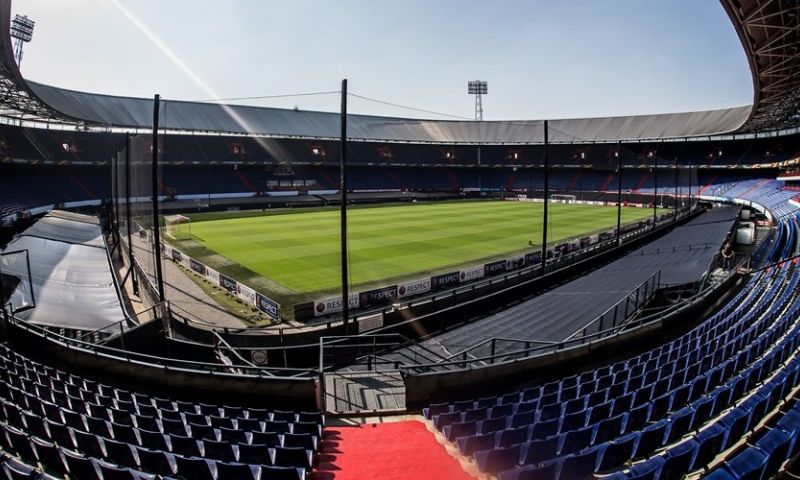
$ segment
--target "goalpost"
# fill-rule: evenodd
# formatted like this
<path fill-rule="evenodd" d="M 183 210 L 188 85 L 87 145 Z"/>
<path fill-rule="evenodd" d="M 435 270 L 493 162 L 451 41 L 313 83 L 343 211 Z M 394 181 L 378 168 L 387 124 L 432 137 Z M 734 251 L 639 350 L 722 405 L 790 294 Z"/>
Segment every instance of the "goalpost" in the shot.
<path fill-rule="evenodd" d="M 174 240 L 187 240 L 191 239 L 191 221 L 188 217 L 178 214 L 174 215 L 167 215 L 163 217 L 165 222 L 165 234 Z"/>
<path fill-rule="evenodd" d="M 576 202 L 577 198 L 575 195 L 559 194 L 551 194 L 550 200 L 556 203 L 566 203 L 571 204 Z"/>

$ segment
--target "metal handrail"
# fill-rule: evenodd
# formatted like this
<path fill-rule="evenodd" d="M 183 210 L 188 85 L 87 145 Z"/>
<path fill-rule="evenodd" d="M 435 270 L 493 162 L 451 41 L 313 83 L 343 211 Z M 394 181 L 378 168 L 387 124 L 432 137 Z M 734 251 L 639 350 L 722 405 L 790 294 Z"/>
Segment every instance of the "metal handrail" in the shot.
<path fill-rule="evenodd" d="M 333 339 L 337 341 L 333 343 L 342 343 L 349 339 L 363 339 L 386 338 L 392 338 L 394 337 L 402 339 L 403 342 L 396 342 L 385 345 L 388 346 L 392 345 L 399 346 L 404 343 L 409 344 L 413 347 L 418 348 L 424 352 L 428 353 L 443 360 L 447 360 L 447 358 L 436 352 L 418 343 L 416 343 L 411 339 L 400 333 L 387 333 L 383 334 L 348 335 L 330 336 L 326 336 L 320 337 L 320 346 L 323 347 L 326 340 Z M 375 345 L 374 342 L 366 345 Z M 367 356 L 362 356 L 362 358 Z"/>
<path fill-rule="evenodd" d="M 768 264 L 762 267 L 752 270 L 750 270 L 750 274 L 756 273 L 767 270 L 773 268 L 781 266 L 787 262 L 789 262 L 800 259 L 800 253 L 787 258 L 777 261 Z"/>
<path fill-rule="evenodd" d="M 639 284 L 622 298 L 599 315 L 572 334 L 565 340 L 569 340 L 576 336 L 579 332 L 583 332 L 581 337 L 585 337 L 587 329 L 596 323 L 600 322 L 601 326 L 599 331 L 602 331 L 602 321 L 605 316 L 612 311 L 615 311 L 615 318 L 614 323 L 611 328 L 616 327 L 616 310 L 621 304 L 626 303 L 625 315 L 622 323 L 625 324 L 629 317 L 628 313 L 635 314 L 640 307 L 639 302 L 639 293 L 642 287 L 645 287 L 645 297 L 642 301 L 642 305 L 646 304 L 654 296 L 660 285 L 661 275 L 661 269 L 646 280 Z M 631 296 L 636 293 L 636 304 L 631 312 L 628 312 L 627 307 Z M 648 289 L 647 286 L 653 281 L 653 288 Z"/>
<path fill-rule="evenodd" d="M 247 366 L 257 368 L 253 363 L 246 360 L 226 341 L 214 330 L 214 334 L 221 344 L 225 346 L 231 353 L 243 363 Z M 231 365 L 231 367 L 239 367 L 241 366 L 235 365 Z M 272 376 L 271 374 L 268 375 Z"/>
<path fill-rule="evenodd" d="M 37 325 L 32 324 L 14 316 L 9 316 L 9 321 L 20 328 L 63 345 L 67 348 L 81 350 L 127 362 L 137 362 L 148 365 L 179 369 L 201 373 L 214 373 L 230 375 L 227 371 L 230 367 L 214 363 L 175 359 L 128 351 L 91 343 L 64 336 Z M 316 373 L 314 370 L 282 367 L 271 367 L 240 367 L 246 373 L 240 374 L 258 377 L 283 378 L 313 377 Z M 276 375 L 272 372 L 291 374 L 282 376 Z"/>
<path fill-rule="evenodd" d="M 465 364 L 481 363 L 496 363 L 504 361 L 509 358 L 515 360 L 530 358 L 538 354 L 553 351 L 558 351 L 574 346 L 586 344 L 617 333 L 621 329 L 634 329 L 659 319 L 689 305 L 698 299 L 706 295 L 719 286 L 719 285 L 709 287 L 683 302 L 651 316 L 644 317 L 626 324 L 612 327 L 589 335 L 560 342 L 554 345 L 536 347 L 493 355 L 464 360 L 415 365 L 400 365 L 400 370 L 411 371 L 432 371 L 449 367 L 457 367 L 461 370 L 472 369 Z M 520 354 L 524 354 L 523 358 L 519 358 Z"/>
<path fill-rule="evenodd" d="M 521 343 L 527 346 L 531 344 L 552 345 L 559 343 L 554 341 L 534 340 L 527 340 L 514 338 L 492 337 L 471 346 L 465 349 L 452 354 L 445 359 L 450 360 L 459 356 L 463 356 L 473 350 L 489 344 L 495 345 L 497 341 L 502 341 L 510 343 Z"/>
<path fill-rule="evenodd" d="M 716 245 L 708 242 L 702 242 L 704 243 L 699 243 L 669 247 L 665 248 L 663 247 L 659 247 L 647 250 L 648 249 L 644 249 L 640 250 L 640 255 L 660 254 L 663 252 L 671 252 L 673 253 L 681 251 L 691 251 L 695 249 L 699 249 L 706 250 L 710 248 L 716 248 Z"/>
<path fill-rule="evenodd" d="M 113 327 L 119 327 L 119 332 L 120 334 L 124 332 L 122 325 L 124 322 L 128 326 L 141 324 L 133 319 L 144 314 L 155 310 L 163 305 L 167 304 L 168 300 L 163 302 L 160 302 L 146 309 L 131 316 L 126 315 L 123 319 L 88 332 L 74 338 L 77 340 L 82 340 L 87 337 L 90 337 Z M 109 334 L 113 335 L 117 332 Z"/>

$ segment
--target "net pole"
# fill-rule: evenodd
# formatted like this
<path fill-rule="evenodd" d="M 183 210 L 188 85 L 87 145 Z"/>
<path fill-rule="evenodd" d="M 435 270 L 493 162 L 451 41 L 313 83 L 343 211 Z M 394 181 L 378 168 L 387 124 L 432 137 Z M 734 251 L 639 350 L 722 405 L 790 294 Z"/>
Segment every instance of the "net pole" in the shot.
<path fill-rule="evenodd" d="M 343 79 L 341 85 L 341 106 L 340 121 L 341 131 L 340 146 L 341 150 L 340 155 L 340 224 L 341 264 L 342 302 L 342 316 L 345 333 L 347 334 L 349 330 L 349 299 L 347 241 L 347 185 L 346 166 L 347 144 L 347 79 Z"/>
<path fill-rule="evenodd" d="M 156 280 L 159 298 L 160 303 L 165 300 L 161 261 L 161 245 L 160 232 L 159 209 L 158 203 L 159 199 L 158 157 L 158 138 L 159 118 L 160 98 L 159 94 L 155 94 L 154 98 L 153 113 L 152 150 L 152 197 L 153 219 L 154 257 L 154 261 L 156 272 Z"/>
<path fill-rule="evenodd" d="M 618 181 L 617 204 L 617 227 L 616 242 L 618 246 L 621 244 L 621 215 L 622 193 L 622 182 L 623 160 L 623 156 L 621 150 L 621 142 L 618 142 L 617 154 L 618 164 Z"/>
<path fill-rule="evenodd" d="M 549 183 L 549 125 L 547 120 L 544 120 L 543 129 L 544 127 L 544 201 L 543 216 L 544 220 L 543 227 L 541 269 L 543 274 L 546 265 L 547 255 L 548 216 Z"/>
<path fill-rule="evenodd" d="M 120 214 L 119 209 L 119 163 L 120 157 L 118 151 L 114 156 L 112 163 L 112 202 L 113 216 L 114 220 L 112 224 L 113 230 L 112 230 L 115 236 L 116 245 L 119 249 L 118 254 L 121 259 L 122 257 L 121 237 L 119 230 L 120 220 L 119 218 Z"/>
<path fill-rule="evenodd" d="M 674 160 L 675 176 L 674 202 L 673 223 L 677 222 L 678 213 L 679 209 L 678 207 L 679 195 L 679 176 L 678 159 L 677 155 Z"/>
<path fill-rule="evenodd" d="M 653 166 L 654 176 L 654 182 L 653 205 L 653 230 L 655 230 L 657 221 L 657 211 L 658 189 L 658 156 L 655 152 L 653 156 L 654 160 Z"/>
<path fill-rule="evenodd" d="M 126 213 L 127 242 L 128 244 L 128 258 L 130 263 L 129 267 L 131 272 L 132 285 L 134 294 L 139 295 L 137 276 L 133 267 L 134 263 L 133 253 L 131 207 L 131 166 L 130 162 L 131 148 L 131 134 L 126 134 L 125 153 L 125 191 Z"/>

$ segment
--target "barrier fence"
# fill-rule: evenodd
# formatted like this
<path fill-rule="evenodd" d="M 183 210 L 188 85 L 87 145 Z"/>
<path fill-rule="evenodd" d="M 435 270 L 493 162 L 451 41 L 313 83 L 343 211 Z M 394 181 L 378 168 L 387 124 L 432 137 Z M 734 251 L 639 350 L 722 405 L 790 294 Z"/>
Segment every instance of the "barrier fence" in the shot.
<path fill-rule="evenodd" d="M 162 244 L 162 254 L 167 258 L 172 260 L 208 280 L 213 284 L 219 286 L 249 305 L 253 306 L 271 318 L 277 320 L 281 320 L 281 306 L 277 302 L 234 279 L 223 274 L 169 245 Z"/>

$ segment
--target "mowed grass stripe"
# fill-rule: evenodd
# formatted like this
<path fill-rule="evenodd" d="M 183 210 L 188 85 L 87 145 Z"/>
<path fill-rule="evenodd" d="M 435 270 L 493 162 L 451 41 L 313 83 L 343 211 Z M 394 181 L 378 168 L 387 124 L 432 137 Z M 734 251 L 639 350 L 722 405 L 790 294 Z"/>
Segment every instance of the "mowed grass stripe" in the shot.
<path fill-rule="evenodd" d="M 351 209 L 348 213 L 351 282 L 356 285 L 379 283 L 383 280 L 411 277 L 433 271 L 468 265 L 492 258 L 530 250 L 528 241 L 541 242 L 543 204 L 493 201 L 421 204 Z M 192 232 L 205 247 L 237 263 L 298 293 L 304 293 L 336 289 L 340 284 L 339 245 L 339 210 L 332 210 L 237 218 L 193 222 Z M 616 224 L 616 207 L 552 204 L 550 208 L 550 240 L 555 242 L 610 228 Z M 623 223 L 647 217 L 653 213 L 647 209 L 623 208 Z"/>

